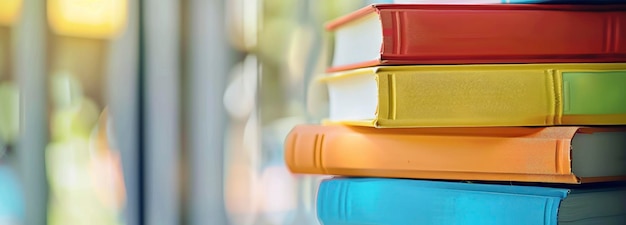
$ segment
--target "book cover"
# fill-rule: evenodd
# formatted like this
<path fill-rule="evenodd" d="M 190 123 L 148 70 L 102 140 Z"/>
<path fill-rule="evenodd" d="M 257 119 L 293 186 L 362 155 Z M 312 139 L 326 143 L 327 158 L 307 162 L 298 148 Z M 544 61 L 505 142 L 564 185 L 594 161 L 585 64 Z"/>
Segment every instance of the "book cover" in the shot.
<path fill-rule="evenodd" d="M 399 179 L 353 178 L 335 178 L 322 181 L 318 194 L 317 210 L 320 222 L 325 225 L 351 225 L 374 224 L 399 225 L 412 224 L 448 224 L 463 225 L 467 224 L 496 225 L 572 225 L 591 224 L 618 225 L 626 221 L 626 190 L 622 187 L 595 187 L 583 189 L 576 189 L 564 187 L 544 187 L 492 184 L 485 184 Z"/>
<path fill-rule="evenodd" d="M 587 127 L 509 127 L 469 128 L 419 128 L 389 129 L 336 125 L 298 125 L 292 129 L 286 138 L 284 146 L 286 164 L 293 173 L 338 175 L 345 176 L 411 178 L 418 179 L 435 179 L 564 183 L 576 184 L 620 180 L 626 179 L 626 133 L 626 127 L 591 128 Z"/>
<path fill-rule="evenodd" d="M 328 71 L 338 71 L 377 65 L 436 64 L 516 63 L 557 63 L 580 62 L 626 62 L 626 4 L 591 5 L 543 4 L 498 4 L 476 5 L 381 4 L 375 4 L 334 20 L 327 24 L 327 30 L 334 34 L 333 61 Z"/>
<path fill-rule="evenodd" d="M 541 126 L 564 125 L 601 125 L 626 124 L 626 68 L 626 63 L 599 63 L 573 64 L 522 64 L 470 65 L 408 66 L 385 66 L 359 69 L 334 73 L 320 79 L 328 85 L 329 116 L 326 122 L 378 127 L 434 127 L 495 126 Z"/>

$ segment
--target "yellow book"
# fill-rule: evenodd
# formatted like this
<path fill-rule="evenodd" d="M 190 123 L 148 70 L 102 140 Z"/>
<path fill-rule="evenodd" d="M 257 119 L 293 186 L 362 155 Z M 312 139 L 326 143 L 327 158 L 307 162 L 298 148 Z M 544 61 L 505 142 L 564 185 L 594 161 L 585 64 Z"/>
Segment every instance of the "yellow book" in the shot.
<path fill-rule="evenodd" d="M 375 127 L 435 127 L 492 126 L 539 126 L 562 125 L 597 125 L 626 124 L 626 63 L 586 63 L 582 64 L 518 64 L 472 65 L 418 66 L 386 66 L 365 68 L 334 73 L 320 79 L 328 85 L 330 110 L 329 117 L 326 122 Z"/>

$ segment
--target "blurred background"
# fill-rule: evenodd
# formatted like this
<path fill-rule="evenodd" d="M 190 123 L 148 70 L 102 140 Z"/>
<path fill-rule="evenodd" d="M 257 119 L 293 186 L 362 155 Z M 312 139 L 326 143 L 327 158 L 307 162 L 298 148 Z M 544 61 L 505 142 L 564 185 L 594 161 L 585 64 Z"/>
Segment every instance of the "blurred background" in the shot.
<path fill-rule="evenodd" d="M 323 28 L 325 22 L 374 2 L 361 0 L 12 0 L 0 0 L 0 225 L 135 224 L 209 224 L 256 225 L 317 224 L 314 201 L 317 185 L 322 176 L 292 175 L 284 165 L 282 146 L 284 137 L 296 123 L 316 123 L 326 115 L 325 89 L 314 82 L 327 65 L 330 38 Z"/>

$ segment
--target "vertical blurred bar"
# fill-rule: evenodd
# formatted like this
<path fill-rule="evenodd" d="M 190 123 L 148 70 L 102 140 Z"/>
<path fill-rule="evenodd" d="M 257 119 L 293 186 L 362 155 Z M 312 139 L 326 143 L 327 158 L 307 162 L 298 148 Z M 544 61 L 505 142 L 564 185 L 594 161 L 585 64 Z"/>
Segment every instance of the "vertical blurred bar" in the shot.
<path fill-rule="evenodd" d="M 139 6 L 138 1 L 127 1 L 128 7 L 128 18 L 125 31 L 118 37 L 112 41 L 109 46 L 109 50 L 107 70 L 107 83 L 106 87 L 107 101 L 113 120 L 114 133 L 117 146 L 121 154 L 126 194 L 126 201 L 124 213 L 124 222 L 128 225 L 141 224 L 140 211 L 141 191 L 139 188 L 139 181 L 141 177 L 139 169 L 139 147 L 138 122 L 139 118 L 138 109 L 138 94 L 139 32 Z"/>
<path fill-rule="evenodd" d="M 187 72 L 184 85 L 185 97 L 185 142 L 188 152 L 188 166 L 190 181 L 188 192 L 188 220 L 190 225 L 213 224 L 228 224 L 225 215 L 223 189 L 223 164 L 224 135 L 227 118 L 222 99 L 228 73 L 233 62 L 232 52 L 226 39 L 224 22 L 225 12 L 224 0 L 189 0 L 185 10 L 188 31 L 185 66 Z"/>
<path fill-rule="evenodd" d="M 16 55 L 15 62 L 15 73 L 18 80 L 21 92 L 20 100 L 21 114 L 20 123 L 21 131 L 17 146 L 18 162 L 24 189 L 26 209 L 27 214 L 25 224 L 32 225 L 41 225 L 46 224 L 47 203 L 47 188 L 44 151 L 47 143 L 48 136 L 46 98 L 47 94 L 46 81 L 46 24 L 45 1 L 41 0 L 23 0 L 22 15 L 16 27 L 13 46 Z"/>
<path fill-rule="evenodd" d="M 146 224 L 172 225 L 180 223 L 179 212 L 179 157 L 181 152 L 180 133 L 180 82 L 181 78 L 180 57 L 180 28 L 180 3 L 176 0 L 143 1 L 143 21 L 144 43 L 145 49 L 143 53 L 145 78 L 144 112 L 145 150 L 145 200 L 145 217 Z"/>

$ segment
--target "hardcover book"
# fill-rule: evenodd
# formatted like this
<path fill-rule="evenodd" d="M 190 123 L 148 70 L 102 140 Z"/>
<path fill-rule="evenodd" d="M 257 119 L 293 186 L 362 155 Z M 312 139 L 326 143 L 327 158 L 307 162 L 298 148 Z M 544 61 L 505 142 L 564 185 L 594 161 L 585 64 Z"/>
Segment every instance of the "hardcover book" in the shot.
<path fill-rule="evenodd" d="M 475 184 L 456 182 L 446 182 L 400 179 L 350 178 L 335 178 L 322 181 L 319 188 L 317 206 L 318 218 L 323 225 L 353 225 L 374 224 L 397 225 L 415 224 L 428 225 L 450 224 L 461 225 L 503 225 L 580 225 L 587 224 L 622 225 L 626 219 L 626 189 L 622 186 L 613 186 L 603 185 L 581 188 L 555 187 L 541 187 L 493 184 Z"/>
<path fill-rule="evenodd" d="M 334 34 L 334 48 L 332 64 L 328 71 L 337 71 L 377 65 L 435 64 L 519 63 L 613 62 L 626 62 L 626 4 L 618 5 L 505 4 L 467 5 L 382 4 L 375 4 L 329 22 L 326 29 Z"/>
<path fill-rule="evenodd" d="M 626 63 L 591 63 L 589 64 L 527 64 L 408 66 L 385 66 L 338 72 L 320 79 L 328 85 L 329 99 L 329 117 L 325 122 L 377 127 L 434 127 L 507 126 L 593 125 L 626 124 L 626 67 Z"/>
<path fill-rule="evenodd" d="M 551 183 L 568 183 L 573 184 L 609 181 L 626 180 L 626 127 L 604 127 L 600 128 L 578 127 L 501 127 L 479 128 L 421 128 L 389 129 L 336 125 L 298 125 L 291 130 L 285 141 L 285 161 L 289 169 L 294 173 L 371 177 L 385 177 L 427 179 L 534 182 Z"/>

